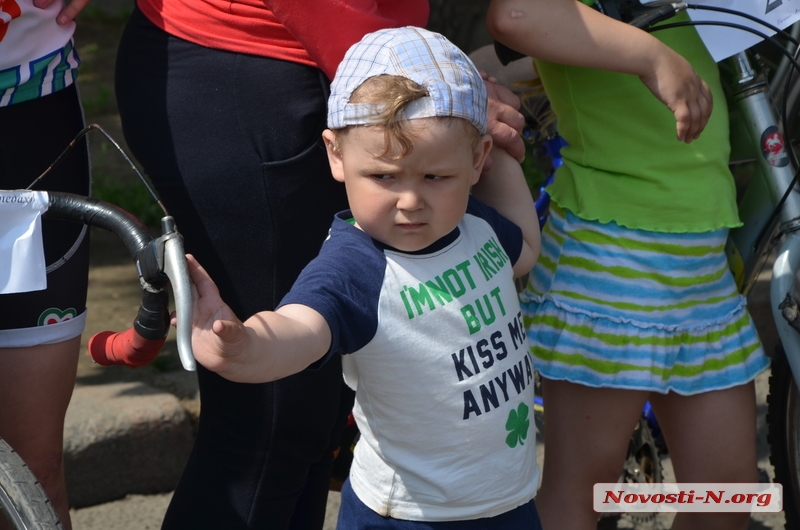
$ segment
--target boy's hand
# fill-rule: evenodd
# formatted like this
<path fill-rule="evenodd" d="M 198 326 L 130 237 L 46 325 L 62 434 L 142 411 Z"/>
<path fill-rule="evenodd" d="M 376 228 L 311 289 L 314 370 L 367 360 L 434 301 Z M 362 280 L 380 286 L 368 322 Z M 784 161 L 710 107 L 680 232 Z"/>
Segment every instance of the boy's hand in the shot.
<path fill-rule="evenodd" d="M 195 358 L 208 369 L 215 372 L 224 372 L 239 354 L 243 353 L 250 337 L 243 324 L 221 298 L 217 287 L 207 273 L 192 255 L 187 255 L 187 263 L 193 286 L 192 346 Z"/>
<path fill-rule="evenodd" d="M 677 121 L 677 139 L 689 143 L 698 138 L 708 121 L 713 107 L 713 98 L 709 87 L 696 73 L 689 63 L 677 53 L 671 50 L 666 50 L 653 65 L 653 71 L 649 74 L 640 77 L 649 90 L 672 111 Z"/>

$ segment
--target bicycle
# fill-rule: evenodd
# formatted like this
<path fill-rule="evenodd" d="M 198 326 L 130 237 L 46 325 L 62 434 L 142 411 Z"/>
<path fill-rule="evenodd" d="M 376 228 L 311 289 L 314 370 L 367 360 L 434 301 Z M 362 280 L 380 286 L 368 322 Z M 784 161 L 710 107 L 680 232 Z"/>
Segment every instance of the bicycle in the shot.
<path fill-rule="evenodd" d="M 755 18 L 729 10 L 680 2 L 658 2 L 644 6 L 637 0 L 596 0 L 595 7 L 605 14 L 649 31 L 663 30 L 684 25 L 722 25 L 752 32 L 780 50 L 782 57 L 773 77 L 769 78 L 763 60 L 751 49 L 740 52 L 722 62 L 720 68 L 729 101 L 732 146 L 731 166 L 743 170 L 735 172 L 739 191 L 739 213 L 744 226 L 731 231 L 726 250 L 730 265 L 742 294 L 747 297 L 772 252 L 778 249 L 770 289 L 772 317 L 777 327 L 780 343 L 773 358 L 769 389 L 767 421 L 769 430 L 770 459 L 775 469 L 775 481 L 783 485 L 786 528 L 800 528 L 800 370 L 800 311 L 797 306 L 798 292 L 796 274 L 800 265 L 800 196 L 798 192 L 798 162 L 793 149 L 787 149 L 783 134 L 789 136 L 796 131 L 800 114 L 800 91 L 797 38 L 800 33 L 800 24 L 795 24 L 788 33 Z M 791 53 L 779 41 L 756 30 L 729 23 L 691 22 L 653 26 L 686 9 L 706 9 L 743 16 L 780 35 L 792 49 Z M 523 56 L 496 43 L 498 56 L 504 64 Z M 553 145 L 545 145 L 546 157 L 558 163 L 558 157 L 553 155 Z M 546 142 L 559 142 L 558 134 L 552 131 L 544 136 Z M 545 209 L 550 198 L 544 192 L 540 196 L 537 203 Z M 773 94 L 784 101 L 779 107 L 772 101 Z"/>
<path fill-rule="evenodd" d="M 162 235 L 154 239 L 147 227 L 133 215 L 112 204 L 88 197 L 63 192 L 36 192 L 43 196 L 48 205 L 44 217 L 76 222 L 104 229 L 120 237 L 134 261 L 139 277 L 142 295 L 138 315 L 127 331 L 98 333 L 89 340 L 89 353 L 94 361 L 104 366 L 119 364 L 134 367 L 145 365 L 154 359 L 165 342 L 170 326 L 169 298 L 167 288 L 171 287 L 174 296 L 177 325 L 177 349 L 182 366 L 189 371 L 194 371 L 196 366 L 191 347 L 192 292 L 183 246 L 183 238 L 177 230 L 174 220 L 161 205 L 164 215 L 161 221 Z M 63 528 L 41 485 L 16 452 L 0 438 L 0 510 L 16 530 Z M 64 157 L 80 138 L 93 129 L 98 129 L 117 147 L 148 188 L 135 166 L 116 143 L 98 125 L 90 125 L 83 129 L 55 161 L 26 190 L 0 191 L 0 194 L 26 200 L 35 192 L 28 191 L 47 174 Z"/>

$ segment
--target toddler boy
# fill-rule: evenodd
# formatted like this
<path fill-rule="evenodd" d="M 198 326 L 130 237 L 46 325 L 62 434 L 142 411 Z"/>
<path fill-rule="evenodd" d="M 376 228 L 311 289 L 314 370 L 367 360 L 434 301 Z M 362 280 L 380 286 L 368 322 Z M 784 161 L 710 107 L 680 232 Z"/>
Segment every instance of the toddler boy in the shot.
<path fill-rule="evenodd" d="M 265 382 L 289 375 L 342 354 L 346 383 L 356 390 L 354 413 L 361 434 L 348 480 L 344 485 L 337 529 L 366 528 L 540 528 L 533 498 L 539 481 L 532 416 L 533 372 L 513 278 L 529 272 L 539 253 L 538 220 L 519 164 L 502 150 L 494 149 L 492 169 L 481 178 L 481 170 L 493 144 L 486 132 L 487 95 L 483 81 L 467 56 L 442 36 L 419 28 L 407 27 L 370 33 L 348 51 L 333 80 L 324 140 L 334 178 L 345 184 L 351 209 L 337 215 L 318 257 L 307 266 L 275 312 L 261 312 L 241 323 L 224 303 L 206 272 L 190 257 L 190 271 L 198 292 L 193 318 L 193 349 L 199 363 L 235 382 Z"/>

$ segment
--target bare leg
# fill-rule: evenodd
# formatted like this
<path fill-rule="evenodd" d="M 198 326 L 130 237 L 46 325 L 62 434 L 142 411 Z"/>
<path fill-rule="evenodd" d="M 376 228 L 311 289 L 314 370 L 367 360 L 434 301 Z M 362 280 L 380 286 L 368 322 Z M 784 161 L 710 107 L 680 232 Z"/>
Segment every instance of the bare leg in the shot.
<path fill-rule="evenodd" d="M 570 382 L 543 379 L 543 394 L 545 405 L 545 454 L 542 485 L 536 497 L 536 502 L 544 529 L 590 530 L 596 528 L 597 516 L 592 507 L 592 487 L 597 482 L 616 482 L 622 468 L 629 440 L 648 395 L 648 392 L 587 387 Z"/>
<path fill-rule="evenodd" d="M 731 388 L 689 396 L 670 393 L 666 395 L 654 394 L 651 399 L 659 424 L 663 430 L 678 482 L 753 483 L 758 482 L 756 447 L 756 404 L 754 382 Z M 732 530 L 748 528 L 750 513 L 682 513 L 677 514 L 673 524 L 673 530 L 702 528 L 708 530 Z"/>
<path fill-rule="evenodd" d="M 52 501 L 58 515 L 67 530 L 71 528 L 64 476 L 63 461 L 63 438 L 64 418 L 75 383 L 80 337 L 59 343 L 27 348 L 0 349 L 0 403 L 5 404 L 0 409 L 0 434 L 19 454 L 34 473 Z M 5 521 L 0 521 L 1 528 Z"/>

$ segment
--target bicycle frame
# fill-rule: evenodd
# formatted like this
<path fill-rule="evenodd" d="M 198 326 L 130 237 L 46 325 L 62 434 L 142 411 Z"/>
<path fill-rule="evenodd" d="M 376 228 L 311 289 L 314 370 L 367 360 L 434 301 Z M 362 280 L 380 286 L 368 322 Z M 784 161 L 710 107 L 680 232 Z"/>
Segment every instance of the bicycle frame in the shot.
<path fill-rule="evenodd" d="M 793 182 L 795 169 L 788 155 L 765 76 L 755 68 L 748 51 L 743 51 L 727 60 L 734 74 L 731 82 L 733 111 L 739 113 L 749 137 L 751 151 L 757 161 L 757 169 L 739 202 L 739 214 L 744 226 L 731 231 L 727 248 L 730 263 L 743 296 L 750 292 L 776 241 L 783 237 L 773 268 L 770 286 L 770 301 L 773 318 L 786 353 L 795 381 L 800 383 L 800 320 L 797 305 L 797 289 L 795 283 L 795 274 L 800 268 L 800 197 L 796 187 L 788 196 L 774 225 L 769 227 L 771 214 Z"/>

